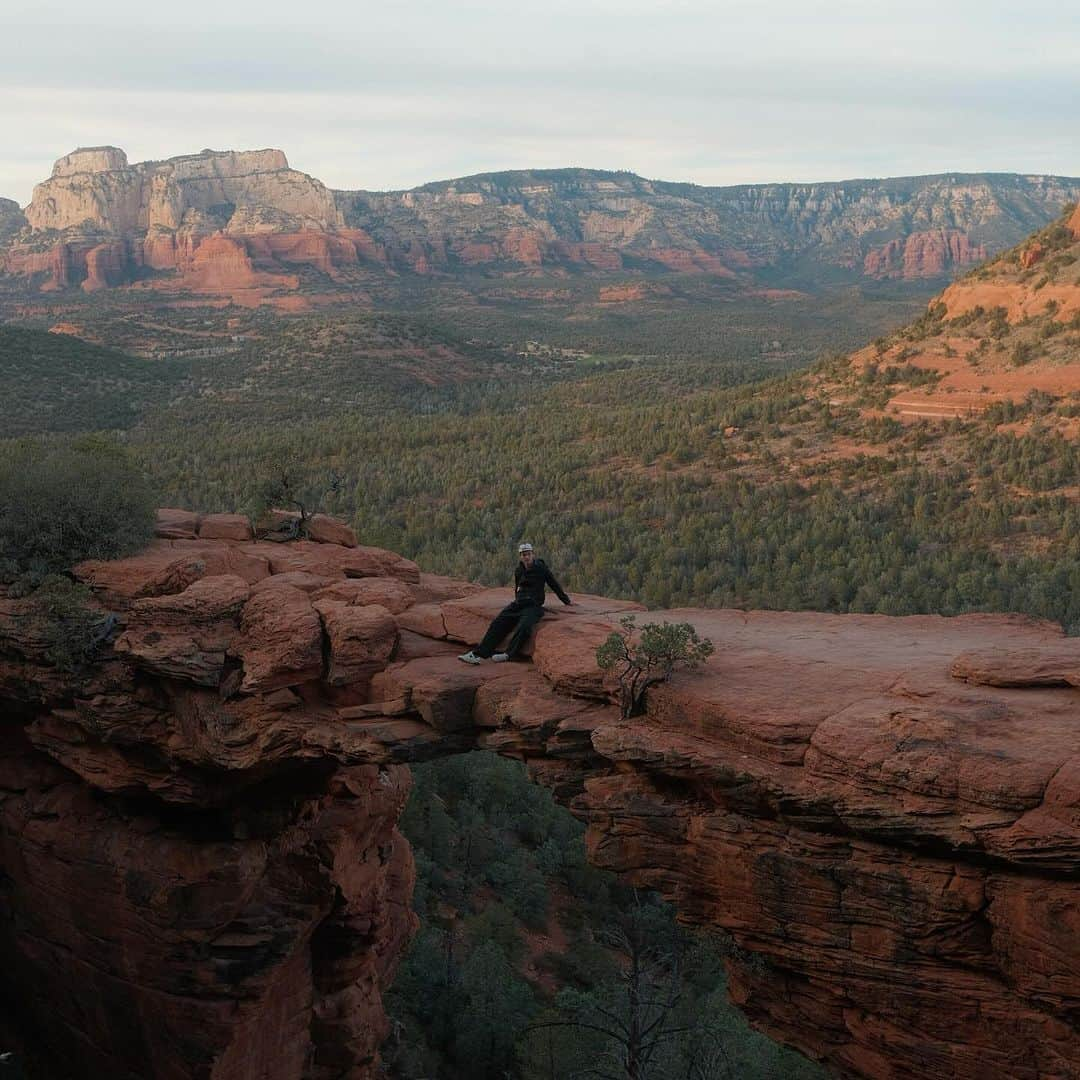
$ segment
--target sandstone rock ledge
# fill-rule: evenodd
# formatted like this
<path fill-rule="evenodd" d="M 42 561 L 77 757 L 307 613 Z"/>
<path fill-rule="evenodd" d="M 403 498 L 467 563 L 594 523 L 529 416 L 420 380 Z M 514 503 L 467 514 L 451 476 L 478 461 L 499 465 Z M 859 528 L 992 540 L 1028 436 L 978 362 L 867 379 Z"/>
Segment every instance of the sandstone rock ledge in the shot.
<path fill-rule="evenodd" d="M 845 1076 L 1044 1080 L 1080 1077 L 1080 689 L 1075 689 L 1080 647 L 1051 625 L 1011 616 L 888 617 L 693 610 L 651 615 L 691 621 L 718 646 L 706 669 L 651 692 L 647 717 L 621 723 L 591 655 L 628 603 L 588 597 L 540 623 L 531 663 L 466 667 L 454 659 L 463 642 L 473 642 L 508 594 L 421 573 L 414 563 L 327 529 L 344 542 L 275 544 L 200 536 L 200 518 L 169 512 L 158 523 L 162 537 L 138 557 L 77 568 L 121 625 L 111 647 L 79 678 L 49 668 L 25 602 L 0 598 L 0 982 L 6 1002 L 83 1076 L 119 1078 L 359 1078 L 373 1076 L 386 1024 L 380 998 L 412 929 L 412 856 L 395 826 L 409 788 L 407 763 L 481 747 L 519 758 L 587 823 L 593 860 L 674 900 L 686 922 L 724 928 L 739 947 L 730 963 L 732 994 L 757 1024 Z"/>

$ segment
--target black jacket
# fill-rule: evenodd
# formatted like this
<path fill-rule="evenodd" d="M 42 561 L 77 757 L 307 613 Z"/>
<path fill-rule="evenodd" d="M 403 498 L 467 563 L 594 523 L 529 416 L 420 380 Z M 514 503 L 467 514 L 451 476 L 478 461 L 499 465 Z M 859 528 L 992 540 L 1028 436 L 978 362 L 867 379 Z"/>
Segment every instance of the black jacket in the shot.
<path fill-rule="evenodd" d="M 549 586 L 564 604 L 570 604 L 570 599 L 542 559 L 536 558 L 529 569 L 520 561 L 515 570 L 515 601 L 543 606 L 545 598 L 545 584 Z"/>

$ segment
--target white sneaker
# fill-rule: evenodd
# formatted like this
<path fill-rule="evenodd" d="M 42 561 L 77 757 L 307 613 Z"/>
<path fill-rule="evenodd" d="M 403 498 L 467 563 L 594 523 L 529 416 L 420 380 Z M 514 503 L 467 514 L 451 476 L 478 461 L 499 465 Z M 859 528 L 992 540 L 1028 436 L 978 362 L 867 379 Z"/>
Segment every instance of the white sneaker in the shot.
<path fill-rule="evenodd" d="M 482 658 L 478 656 L 471 650 L 466 653 L 458 656 L 458 659 L 468 664 L 477 665 L 481 663 Z"/>
<path fill-rule="evenodd" d="M 504 652 L 498 652 L 491 655 L 491 660 L 496 663 L 507 662 L 510 658 L 508 654 Z"/>

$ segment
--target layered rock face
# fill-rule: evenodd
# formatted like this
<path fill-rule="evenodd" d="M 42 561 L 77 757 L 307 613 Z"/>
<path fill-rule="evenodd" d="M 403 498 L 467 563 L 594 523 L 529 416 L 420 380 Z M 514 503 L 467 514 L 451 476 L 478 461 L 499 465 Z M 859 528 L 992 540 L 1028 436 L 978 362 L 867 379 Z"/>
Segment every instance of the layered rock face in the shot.
<path fill-rule="evenodd" d="M 811 277 L 935 279 L 987 257 L 1050 221 L 1067 201 L 1080 197 L 1080 179 L 1041 176 L 957 175 L 827 183 L 708 187 L 648 180 L 631 174 L 575 169 L 491 173 L 398 192 L 330 191 L 316 179 L 291 169 L 280 150 L 215 151 L 132 165 L 118 147 L 79 148 L 57 161 L 50 178 L 37 185 L 24 217 L 0 211 L 0 239 L 6 239 L 0 269 L 49 290 L 81 285 L 86 291 L 135 283 L 217 295 L 302 287 L 292 268 L 309 265 L 327 277 L 319 286 L 348 291 L 366 274 L 469 275 L 474 269 L 518 275 L 546 269 L 559 274 L 695 275 L 753 284 L 755 271 L 765 268 Z"/>
<path fill-rule="evenodd" d="M 180 285 L 189 291 L 222 293 L 253 288 L 296 288 L 296 278 L 285 273 L 289 264 L 312 263 L 328 270 L 339 261 L 356 263 L 358 252 L 348 236 L 325 238 L 342 223 L 331 192 L 316 179 L 291 169 L 281 150 L 212 151 L 155 162 L 129 164 L 123 151 L 113 146 L 77 150 L 56 161 L 51 178 L 37 185 L 25 215 L 26 228 L 3 260 L 7 272 L 41 277 L 44 288 L 65 288 L 79 283 L 86 292 L 129 283 L 152 271 L 177 271 Z M 266 238 L 286 233 L 291 239 L 276 249 Z"/>
<path fill-rule="evenodd" d="M 323 519 L 312 540 L 278 544 L 252 540 L 242 519 L 169 511 L 159 517 L 159 541 L 132 559 L 77 568 L 118 625 L 97 661 L 78 677 L 45 664 L 41 629 L 22 600 L 0 601 L 0 756 L 1 983 L 20 1016 L 87 1077 L 371 1077 L 386 1024 L 379 999 L 410 931 L 411 858 L 394 825 L 409 786 L 405 763 L 482 747 L 519 758 L 586 822 L 592 859 L 674 900 L 684 920 L 732 935 L 731 992 L 756 1023 L 847 1076 L 1043 1080 L 1080 1076 L 1080 688 L 1080 645 L 1051 625 L 1011 616 L 890 617 L 689 610 L 649 615 L 693 623 L 718 649 L 704 669 L 651 690 L 645 717 L 621 721 L 593 652 L 631 604 L 587 596 L 544 617 L 531 644 L 531 662 L 466 667 L 453 655 L 481 634 L 507 594 L 430 576 L 393 553 L 358 546 L 349 531 Z"/>
<path fill-rule="evenodd" d="M 406 192 L 335 192 L 346 221 L 374 237 L 395 260 L 446 269 L 457 263 L 573 264 L 618 270 L 647 265 L 683 273 L 730 276 L 762 266 L 843 269 L 856 278 L 937 279 L 1018 241 L 1060 213 L 1062 205 L 1080 195 L 1080 180 L 1055 177 L 956 175 L 825 183 L 707 187 L 648 180 L 631 174 L 569 169 L 495 173 L 429 185 Z"/>
<path fill-rule="evenodd" d="M 203 214 L 224 218 L 225 231 L 254 231 L 246 215 L 262 206 L 292 220 L 294 227 L 329 229 L 339 222 L 332 194 L 317 180 L 289 168 L 285 155 L 279 150 L 241 151 L 213 151 L 161 161 L 129 165 L 123 150 L 111 147 L 78 150 L 56 161 L 51 178 L 37 185 L 25 216 L 33 230 L 64 230 L 74 228 L 124 235 L 159 228 L 173 231 Z"/>
<path fill-rule="evenodd" d="M 986 245 L 972 243 L 967 235 L 957 230 L 912 233 L 904 239 L 895 239 L 867 254 L 864 260 L 865 273 L 871 277 L 913 279 L 939 277 L 950 271 L 984 261 L 988 255 Z"/>

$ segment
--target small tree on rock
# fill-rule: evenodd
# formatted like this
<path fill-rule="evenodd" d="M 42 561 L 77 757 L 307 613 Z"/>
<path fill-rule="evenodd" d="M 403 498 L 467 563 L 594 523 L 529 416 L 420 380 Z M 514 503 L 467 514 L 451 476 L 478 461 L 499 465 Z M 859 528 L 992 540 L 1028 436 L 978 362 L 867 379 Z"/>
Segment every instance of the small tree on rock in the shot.
<path fill-rule="evenodd" d="M 667 681 L 677 668 L 692 669 L 704 662 L 714 651 L 714 643 L 701 637 L 690 623 L 649 623 L 637 628 L 635 615 L 627 615 L 620 620 L 621 630 L 612 632 L 596 651 L 597 663 L 602 670 L 616 670 L 619 685 L 621 713 L 624 719 L 639 715 L 644 712 L 645 694 L 650 686 Z"/>
<path fill-rule="evenodd" d="M 343 484 L 343 477 L 334 470 L 330 471 L 323 484 L 312 482 L 309 472 L 299 459 L 287 457 L 276 461 L 260 479 L 253 498 L 248 505 L 248 515 L 257 534 L 266 539 L 290 540 L 308 537 L 311 517 L 320 510 L 321 503 L 327 496 L 337 494 Z M 289 510 L 297 516 L 274 522 L 272 510 Z"/>

